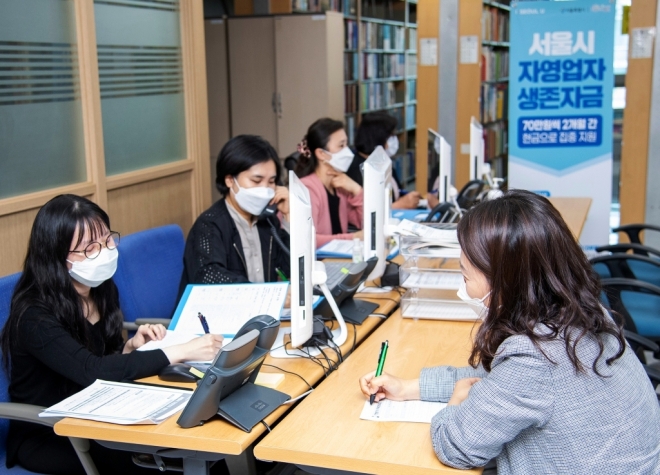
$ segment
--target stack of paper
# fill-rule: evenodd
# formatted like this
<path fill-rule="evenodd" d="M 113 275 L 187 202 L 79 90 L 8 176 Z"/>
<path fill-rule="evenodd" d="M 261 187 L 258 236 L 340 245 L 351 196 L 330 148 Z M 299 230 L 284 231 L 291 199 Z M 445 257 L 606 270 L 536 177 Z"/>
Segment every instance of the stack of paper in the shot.
<path fill-rule="evenodd" d="M 192 391 L 153 387 L 135 384 L 111 382 L 101 380 L 97 380 L 90 386 L 40 413 L 39 417 L 67 417 L 99 421 L 125 425 L 134 424 L 158 424 L 177 412 L 183 409 L 192 395 Z"/>
<path fill-rule="evenodd" d="M 340 258 L 351 259 L 353 256 L 353 252 L 354 242 L 350 240 L 344 240 L 334 239 L 317 249 L 316 256 L 318 259 L 333 258 Z M 399 249 L 397 244 L 391 248 L 387 259 L 391 259 L 397 256 Z"/>
<path fill-rule="evenodd" d="M 458 290 L 463 279 L 462 273 L 456 272 L 416 272 L 410 274 L 401 285 L 402 287 L 411 288 L 437 289 Z"/>
<path fill-rule="evenodd" d="M 432 418 L 441 410 L 445 408 L 448 404 L 444 403 L 423 401 L 416 400 L 412 401 L 393 401 L 388 399 L 384 399 L 377 403 L 371 404 L 366 400 L 359 419 L 382 422 L 406 422 L 431 423 Z"/>

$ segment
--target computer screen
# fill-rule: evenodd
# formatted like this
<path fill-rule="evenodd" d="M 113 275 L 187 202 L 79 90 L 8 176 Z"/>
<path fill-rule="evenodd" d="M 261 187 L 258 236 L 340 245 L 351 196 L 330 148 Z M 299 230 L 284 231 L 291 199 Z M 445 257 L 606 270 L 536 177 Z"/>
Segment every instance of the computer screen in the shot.
<path fill-rule="evenodd" d="M 483 179 L 483 170 L 485 147 L 483 132 L 483 126 L 472 116 L 470 126 L 470 180 Z"/>
<path fill-rule="evenodd" d="M 433 181 L 431 192 L 437 188 L 440 203 L 449 201 L 449 191 L 451 184 L 452 168 L 451 147 L 447 141 L 440 135 L 432 129 L 428 129 L 429 157 L 433 154 L 433 162 L 437 164 L 432 174 L 431 168 L 429 168 L 429 179 Z M 431 158 L 429 158 L 429 165 L 431 162 Z"/>
<path fill-rule="evenodd" d="M 430 192 L 436 190 L 436 181 L 439 175 L 440 157 L 440 135 L 432 129 L 428 129 L 428 141 L 427 164 L 427 171 L 428 175 L 427 186 L 427 191 Z"/>
<path fill-rule="evenodd" d="M 315 258 L 315 231 L 312 219 L 312 210 L 309 192 L 293 171 L 289 171 L 289 189 L 290 223 L 292 231 L 290 235 L 291 301 L 291 345 L 297 349 L 313 336 L 313 311 L 312 307 L 313 299 L 312 269 Z"/>
<path fill-rule="evenodd" d="M 383 148 L 379 145 L 366 160 L 363 167 L 364 180 L 363 185 L 364 195 L 363 218 L 364 244 L 364 260 L 377 256 L 378 262 L 374 269 L 366 280 L 372 280 L 382 276 L 386 266 L 386 261 L 389 250 L 389 242 L 385 232 L 385 225 L 389 224 L 392 192 L 391 179 L 392 161 Z"/>

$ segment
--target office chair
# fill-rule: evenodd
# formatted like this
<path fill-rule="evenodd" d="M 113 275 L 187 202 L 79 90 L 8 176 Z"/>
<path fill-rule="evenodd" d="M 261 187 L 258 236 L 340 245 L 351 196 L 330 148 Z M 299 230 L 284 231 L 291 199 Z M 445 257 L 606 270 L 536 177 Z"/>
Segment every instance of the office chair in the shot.
<path fill-rule="evenodd" d="M 660 250 L 639 244 L 633 243 L 620 243 L 618 244 L 601 246 L 596 248 L 597 252 L 626 253 L 631 250 L 635 254 L 653 258 L 654 259 L 660 259 Z"/>
<path fill-rule="evenodd" d="M 461 209 L 467 210 L 468 209 L 478 202 L 483 191 L 486 183 L 482 180 L 471 180 L 461 189 L 456 198 L 456 200 Z"/>
<path fill-rule="evenodd" d="M 652 231 L 656 231 L 660 232 L 660 226 L 650 224 L 642 223 L 637 224 L 630 224 L 617 227 L 612 229 L 612 232 L 625 232 L 627 235 L 630 243 L 639 244 L 643 244 L 640 237 L 640 233 L 645 230 Z"/>
<path fill-rule="evenodd" d="M 638 280 L 660 287 L 660 259 L 651 258 L 636 254 L 616 253 L 609 255 L 604 255 L 593 257 L 590 261 L 594 269 L 602 279 L 613 278 L 622 278 Z"/>
<path fill-rule="evenodd" d="M 617 278 L 601 280 L 602 291 L 601 298 L 605 305 L 618 313 L 624 318 L 624 327 L 629 330 L 655 342 L 660 342 L 660 287 L 638 280 Z"/>
<path fill-rule="evenodd" d="M 44 407 L 27 404 L 11 403 L 8 392 L 9 381 L 4 366 L 4 362 L 0 361 L 0 410 L 0 472 L 10 475 L 31 475 L 35 474 L 17 465 L 11 469 L 6 469 L 6 444 L 9 420 L 15 420 L 34 423 L 51 427 L 60 419 L 48 418 L 39 418 L 38 414 L 43 411 Z M 11 300 L 14 289 L 22 273 L 17 273 L 0 278 L 0 328 L 4 327 L 9 315 Z M 89 440 L 70 437 L 69 438 L 85 470 L 88 475 L 98 475 L 98 471 L 95 466 L 89 453 Z"/>
<path fill-rule="evenodd" d="M 456 209 L 453 203 L 449 202 L 443 202 L 434 207 L 429 213 L 423 222 L 432 223 L 430 222 L 439 223 L 448 223 L 457 222 L 456 218 L 459 216 L 459 212 Z"/>
<path fill-rule="evenodd" d="M 183 268 L 183 256 L 185 243 L 183 233 L 179 226 L 174 224 L 146 230 L 122 237 L 119 247 L 119 256 L 117 270 L 113 278 L 119 292 L 120 306 L 124 316 L 124 328 L 130 331 L 136 330 L 139 325 L 147 323 L 159 323 L 168 326 L 177 304 L 178 290 Z"/>

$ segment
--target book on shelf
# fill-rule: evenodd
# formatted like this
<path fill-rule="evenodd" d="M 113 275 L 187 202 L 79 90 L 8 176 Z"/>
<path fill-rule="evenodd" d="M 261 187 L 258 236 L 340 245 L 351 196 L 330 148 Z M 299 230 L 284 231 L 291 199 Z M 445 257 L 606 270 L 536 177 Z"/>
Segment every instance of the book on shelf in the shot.
<path fill-rule="evenodd" d="M 363 79 L 396 78 L 403 78 L 405 74 L 405 54 L 392 54 L 370 53 L 365 53 L 363 56 Z"/>
<path fill-rule="evenodd" d="M 416 116 L 416 105 L 412 104 L 406 106 L 406 129 L 409 129 L 414 127 L 415 126 Z"/>
<path fill-rule="evenodd" d="M 485 148 L 485 161 L 491 161 L 497 158 L 502 157 L 508 153 L 508 131 L 506 122 L 498 122 L 490 124 L 484 128 Z"/>
<path fill-rule="evenodd" d="M 509 50 L 495 49 L 486 45 L 482 49 L 482 68 L 481 73 L 482 77 L 482 81 L 498 81 L 509 76 Z"/>
<path fill-rule="evenodd" d="M 407 101 L 415 101 L 416 99 L 416 89 L 417 81 L 414 79 L 407 81 Z"/>
<path fill-rule="evenodd" d="M 509 12 L 495 7 L 484 5 L 482 17 L 482 41 L 505 42 L 509 42 Z"/>
<path fill-rule="evenodd" d="M 393 106 L 397 104 L 403 103 L 403 89 L 397 89 L 393 82 L 375 82 L 373 83 L 361 84 L 360 97 L 362 111 L 372 111 Z"/>
<path fill-rule="evenodd" d="M 363 18 L 370 18 L 391 21 L 396 21 L 405 22 L 405 16 L 406 2 L 402 1 L 395 1 L 389 0 L 385 1 L 369 0 L 362 0 L 362 9 L 361 13 Z"/>
<path fill-rule="evenodd" d="M 488 123 L 500 120 L 505 120 L 508 116 L 508 84 L 495 84 L 483 83 L 481 87 L 481 123 Z"/>
<path fill-rule="evenodd" d="M 345 21 L 345 49 L 352 50 L 357 50 L 358 46 L 358 28 L 357 21 L 353 20 L 347 19 Z"/>
<path fill-rule="evenodd" d="M 358 108 L 358 84 L 349 84 L 344 86 L 345 88 L 345 114 L 351 114 L 356 113 Z"/>
<path fill-rule="evenodd" d="M 292 12 L 317 12 L 334 11 L 341 12 L 344 5 L 344 0 L 292 0 Z"/>
<path fill-rule="evenodd" d="M 416 51 L 417 49 L 417 30 L 409 27 L 408 32 L 408 44 L 407 49 L 409 50 Z"/>
<path fill-rule="evenodd" d="M 406 57 L 406 76 L 415 76 L 417 73 L 417 55 L 415 54 L 407 54 Z"/>
<path fill-rule="evenodd" d="M 369 22 L 362 22 L 362 27 L 360 31 L 360 45 L 361 49 L 398 50 L 405 50 L 405 28 L 402 26 L 387 25 Z"/>
<path fill-rule="evenodd" d="M 343 0 L 342 7 L 342 12 L 346 15 L 351 15 L 353 16 L 357 14 L 357 1 L 355 0 Z"/>
<path fill-rule="evenodd" d="M 344 81 L 357 81 L 359 68 L 358 63 L 358 53 L 344 53 Z"/>

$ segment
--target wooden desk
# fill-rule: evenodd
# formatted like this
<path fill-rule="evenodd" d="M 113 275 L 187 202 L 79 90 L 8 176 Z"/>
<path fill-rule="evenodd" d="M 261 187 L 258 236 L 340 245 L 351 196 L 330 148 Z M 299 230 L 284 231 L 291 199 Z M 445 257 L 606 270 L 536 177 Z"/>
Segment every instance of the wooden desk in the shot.
<path fill-rule="evenodd" d="M 403 319 L 398 310 L 368 338 L 342 366 L 325 381 L 255 447 L 254 452 L 258 459 L 293 463 L 315 473 L 321 473 L 309 467 L 382 475 L 474 474 L 482 473 L 482 468 L 468 471 L 452 469 L 439 462 L 432 448 L 429 425 L 416 423 L 378 423 L 359 419 L 365 399 L 358 387 L 358 378 L 374 369 L 382 341 L 389 340 L 390 347 L 388 352 L 385 371 L 404 378 L 417 378 L 422 367 L 445 365 L 465 366 L 472 343 L 474 323 Z"/>
<path fill-rule="evenodd" d="M 592 200 L 591 198 L 581 197 L 583 198 L 561 197 L 550 197 L 549 200 L 560 213 L 571 231 L 578 240 L 580 236 L 584 225 L 586 221 L 588 213 Z"/>
<path fill-rule="evenodd" d="M 266 430 L 262 424 L 255 426 L 249 434 L 218 418 L 198 427 L 183 430 L 176 423 L 179 413 L 158 425 L 124 426 L 85 420 L 66 418 L 56 424 L 54 430 L 59 435 L 126 444 L 133 444 L 158 448 L 170 448 L 209 453 L 235 455 L 241 454 Z M 315 385 L 324 375 L 324 370 L 310 360 L 301 358 L 277 359 L 268 356 L 265 362 L 302 376 L 310 384 Z M 370 317 L 360 326 L 348 325 L 349 335 L 345 344 L 340 347 L 344 355 L 351 350 L 353 343 L 354 327 L 356 331 L 356 345 L 363 341 L 377 327 L 383 322 L 382 318 Z M 294 398 L 310 389 L 298 376 L 285 373 L 284 381 L 276 388 Z M 389 315 L 397 307 L 399 299 L 393 300 L 379 299 L 373 295 L 359 297 L 381 304 L 374 313 Z M 288 411 L 290 405 L 284 405 L 265 419 L 267 424 L 272 425 Z M 277 369 L 266 366 L 261 371 L 268 372 L 282 372 Z M 149 382 L 159 382 L 157 376 L 143 380 Z M 195 468 L 195 473 L 204 473 Z M 191 382 L 188 387 L 195 387 Z"/>

